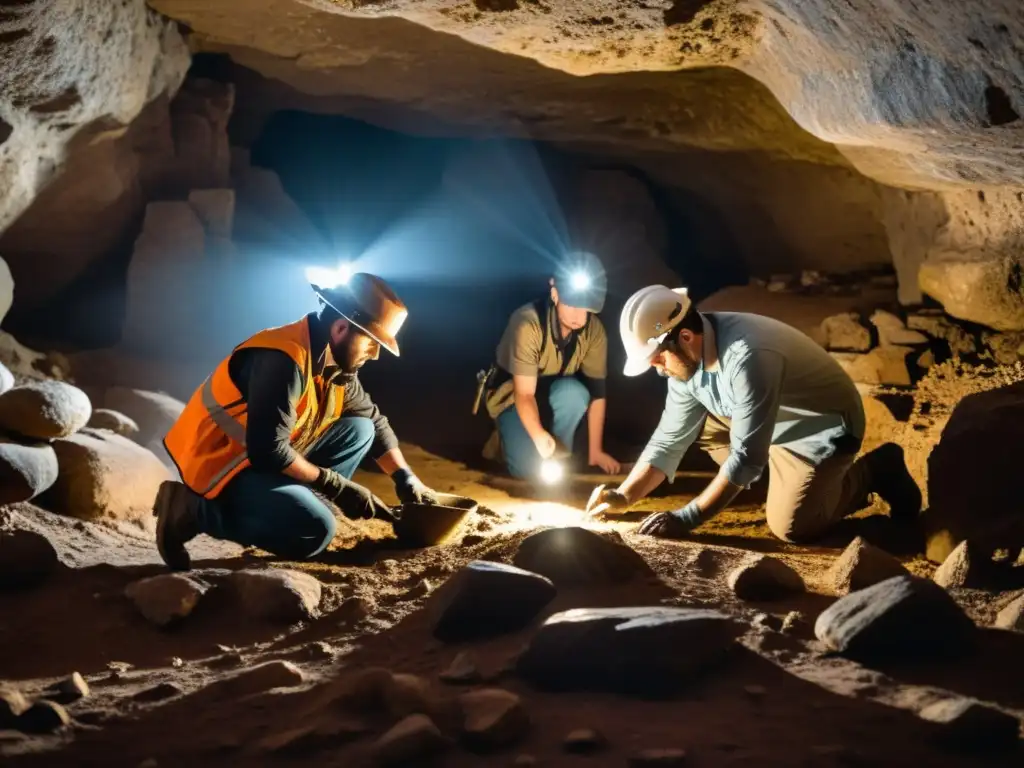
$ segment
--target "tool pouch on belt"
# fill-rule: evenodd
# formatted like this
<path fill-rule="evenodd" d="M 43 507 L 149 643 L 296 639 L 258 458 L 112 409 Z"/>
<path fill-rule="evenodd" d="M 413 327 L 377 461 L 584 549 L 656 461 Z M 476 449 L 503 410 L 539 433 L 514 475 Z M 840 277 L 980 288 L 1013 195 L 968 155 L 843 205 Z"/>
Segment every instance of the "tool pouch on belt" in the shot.
<path fill-rule="evenodd" d="M 477 387 L 472 409 L 472 414 L 475 415 L 479 412 L 480 405 L 491 382 L 497 369 L 494 363 L 488 369 L 477 372 Z"/>

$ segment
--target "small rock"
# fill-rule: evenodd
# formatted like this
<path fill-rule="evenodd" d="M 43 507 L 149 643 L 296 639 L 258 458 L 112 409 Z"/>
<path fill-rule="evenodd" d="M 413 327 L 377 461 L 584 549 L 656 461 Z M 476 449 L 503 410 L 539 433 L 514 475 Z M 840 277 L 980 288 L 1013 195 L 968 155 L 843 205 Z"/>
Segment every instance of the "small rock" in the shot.
<path fill-rule="evenodd" d="M 798 630 L 805 622 L 803 614 L 798 611 L 789 611 L 783 619 L 779 631 L 786 634 L 792 633 Z"/>
<path fill-rule="evenodd" d="M 529 536 L 521 542 L 513 560 L 515 566 L 546 577 L 558 586 L 572 586 L 587 585 L 591 587 L 624 583 L 636 578 L 650 576 L 654 572 L 640 555 L 626 545 L 617 533 L 602 535 L 581 527 L 568 527 L 543 530 Z"/>
<path fill-rule="evenodd" d="M 430 581 L 426 579 L 421 579 L 406 593 L 405 598 L 410 600 L 419 598 L 428 595 L 433 591 L 434 587 Z"/>
<path fill-rule="evenodd" d="M 101 408 L 94 410 L 86 426 L 101 429 L 106 429 L 125 437 L 131 438 L 139 432 L 139 428 L 135 421 L 121 413 L 110 409 Z"/>
<path fill-rule="evenodd" d="M 17 730 L 27 733 L 37 734 L 52 733 L 62 729 L 70 724 L 70 718 L 64 708 L 59 704 L 46 700 L 39 700 L 34 703 L 17 718 L 16 725 Z"/>
<path fill-rule="evenodd" d="M 356 623 L 363 620 L 370 614 L 372 607 L 370 603 L 363 598 L 357 597 L 351 597 L 343 601 L 333 615 L 340 621 Z"/>
<path fill-rule="evenodd" d="M 433 714 L 435 698 L 429 681 L 417 675 L 398 673 L 390 676 L 381 688 L 381 697 L 384 708 L 393 719 L 401 719 L 413 714 Z"/>
<path fill-rule="evenodd" d="M 478 667 L 475 655 L 470 651 L 463 651 L 458 653 L 448 668 L 440 673 L 439 678 L 445 682 L 457 684 L 470 684 L 480 682 L 482 676 Z"/>
<path fill-rule="evenodd" d="M 170 664 L 172 668 L 178 669 L 184 666 L 184 661 L 179 657 L 171 657 Z"/>
<path fill-rule="evenodd" d="M 179 686 L 173 683 L 167 682 L 163 682 L 139 692 L 132 697 L 133 700 L 140 703 L 152 703 L 162 701 L 179 696 L 184 695 L 184 690 Z"/>
<path fill-rule="evenodd" d="M 459 702 L 463 715 L 463 737 L 467 745 L 474 749 L 488 750 L 509 746 L 522 738 L 529 729 L 530 719 L 520 698 L 515 694 L 503 689 L 493 688 L 486 688 L 468 692 L 459 696 Z"/>
<path fill-rule="evenodd" d="M 76 671 L 66 678 L 54 686 L 56 693 L 59 695 L 61 703 L 71 703 L 90 696 L 90 688 L 80 673 Z"/>
<path fill-rule="evenodd" d="M 729 575 L 728 584 L 740 599 L 754 601 L 774 600 L 792 594 L 804 591 L 805 587 L 802 579 L 796 571 L 778 559 L 765 555 L 759 555 L 740 566 Z"/>
<path fill-rule="evenodd" d="M 527 625 L 554 596 L 557 590 L 548 578 L 506 564 L 483 561 L 473 561 L 445 582 L 437 591 L 432 608 L 434 612 L 434 636 L 445 642 L 456 642 L 489 636 L 519 629 Z"/>
<path fill-rule="evenodd" d="M 577 729 L 570 732 L 565 738 L 563 742 L 563 749 L 567 752 L 574 754 L 591 754 L 600 750 L 606 745 L 606 741 L 602 734 L 592 729 Z"/>
<path fill-rule="evenodd" d="M 243 660 L 242 655 L 236 651 L 229 651 L 205 662 L 204 666 L 209 669 L 227 669 L 235 667 L 241 664 Z"/>
<path fill-rule="evenodd" d="M 908 573 L 901 563 L 890 554 L 864 541 L 863 537 L 857 536 L 834 563 L 829 572 L 829 582 L 836 594 L 842 595 L 868 587 L 890 578 Z"/>
<path fill-rule="evenodd" d="M 821 322 L 821 333 L 824 339 L 826 348 L 830 350 L 857 352 L 867 352 L 871 346 L 871 335 L 868 329 L 861 324 L 858 314 L 852 312 L 830 316 Z"/>
<path fill-rule="evenodd" d="M 52 446 L 44 442 L 30 444 L 15 442 L 0 438 L 0 505 L 29 501 L 47 490 L 56 482 L 59 472 L 57 455 Z"/>
<path fill-rule="evenodd" d="M 302 685 L 304 677 L 299 667 L 288 661 L 276 660 L 261 664 L 235 675 L 211 684 L 207 690 L 214 688 L 226 697 L 234 698 L 247 696 L 279 688 L 286 688 Z"/>
<path fill-rule="evenodd" d="M 870 322 L 878 329 L 879 342 L 881 346 L 912 346 L 928 343 L 928 338 L 921 332 L 908 329 L 902 320 L 892 313 L 882 310 L 876 310 L 870 318 Z"/>
<path fill-rule="evenodd" d="M 928 369 L 935 365 L 936 361 L 935 356 L 932 350 L 927 349 L 918 356 L 916 360 L 916 364 L 919 368 L 927 370 Z"/>
<path fill-rule="evenodd" d="M 155 625 L 164 627 L 186 618 L 193 610 L 207 589 L 203 585 L 182 574 L 163 574 L 133 582 L 125 588 L 125 596 L 131 600 L 142 616 Z"/>
<path fill-rule="evenodd" d="M 45 440 L 70 436 L 86 425 L 91 415 L 92 405 L 87 395 L 81 390 L 69 384 L 51 379 L 45 379 L 22 384 L 0 394 L 0 429 L 34 439 Z"/>
<path fill-rule="evenodd" d="M 977 568 L 976 564 L 972 569 L 972 553 L 968 541 L 964 540 L 953 550 L 936 570 L 933 575 L 933 582 L 945 588 L 954 588 L 963 587 L 975 584 L 979 581 L 976 575 Z"/>
<path fill-rule="evenodd" d="M 573 609 L 550 616 L 533 636 L 525 652 L 517 658 L 516 672 L 542 690 L 595 690 L 633 694 L 654 695 L 676 691 L 695 676 L 723 660 L 734 647 L 734 641 L 746 627 L 717 611 L 659 606 L 630 606 L 626 607 Z"/>
<path fill-rule="evenodd" d="M 827 277 L 817 270 L 812 270 L 806 269 L 801 271 L 800 278 L 800 285 L 804 287 L 817 287 L 825 285 L 829 282 Z"/>
<path fill-rule="evenodd" d="M 0 729 L 14 727 L 16 721 L 19 716 L 29 708 L 29 703 L 20 691 L 12 688 L 5 687 L 0 689 Z"/>
<path fill-rule="evenodd" d="M 782 630 L 783 624 L 783 620 L 775 615 L 761 612 L 756 614 L 752 620 L 752 626 L 756 628 L 762 628 L 778 632 Z"/>
<path fill-rule="evenodd" d="M 910 347 L 891 346 L 887 347 L 877 347 L 864 354 L 840 352 L 829 352 L 854 382 L 864 384 L 898 386 L 910 386 L 911 380 L 906 361 L 907 355 L 912 351 Z"/>
<path fill-rule="evenodd" d="M 1024 593 L 1002 609 L 998 614 L 995 621 L 995 627 L 1002 629 L 1024 631 Z"/>
<path fill-rule="evenodd" d="M 53 574 L 59 566 L 58 554 L 46 536 L 31 531 L 18 529 L 0 532 L 0 591 L 8 589 L 25 589 L 38 586 Z"/>
<path fill-rule="evenodd" d="M 444 751 L 449 745 L 448 741 L 429 717 L 421 714 L 414 714 L 399 722 L 379 738 L 373 747 L 376 760 L 381 766 L 389 766 L 407 764 L 423 764 L 427 759 Z"/>
<path fill-rule="evenodd" d="M 816 637 L 830 649 L 850 658 L 863 661 L 931 656 L 955 657 L 971 650 L 976 642 L 976 628 L 973 622 L 941 587 L 929 580 L 908 575 L 895 577 L 842 597 L 819 615 L 815 627 Z"/>
<path fill-rule="evenodd" d="M 295 571 L 280 569 L 244 570 L 232 574 L 231 581 L 237 590 L 244 610 L 255 618 L 289 624 L 314 618 L 318 615 L 318 608 L 321 598 L 321 584 L 315 577 Z"/>
<path fill-rule="evenodd" d="M 471 547 L 484 542 L 487 538 L 482 535 L 478 534 L 468 534 L 462 538 L 461 547 Z"/>
<path fill-rule="evenodd" d="M 1020 735 L 1020 723 L 1017 718 L 980 702 L 964 698 L 942 700 L 926 707 L 920 713 L 921 718 L 941 726 L 937 738 L 940 743 L 952 748 L 975 752 L 1008 750 L 1018 747 Z"/>
<path fill-rule="evenodd" d="M 628 765 L 632 768 L 660 768 L 668 766 L 681 766 L 686 764 L 686 752 L 682 749 L 648 749 L 639 752 L 629 758 Z"/>

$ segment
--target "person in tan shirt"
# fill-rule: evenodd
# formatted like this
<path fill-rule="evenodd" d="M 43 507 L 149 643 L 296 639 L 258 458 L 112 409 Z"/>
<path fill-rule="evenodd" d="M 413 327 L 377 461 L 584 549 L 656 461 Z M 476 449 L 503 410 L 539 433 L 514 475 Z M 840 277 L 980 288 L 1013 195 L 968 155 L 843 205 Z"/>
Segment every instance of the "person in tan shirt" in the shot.
<path fill-rule="evenodd" d="M 512 314 L 497 347 L 495 371 L 486 392 L 486 408 L 496 425 L 504 460 L 510 475 L 521 478 L 537 478 L 542 460 L 552 457 L 560 447 L 571 452 L 578 426 L 587 412 L 589 439 L 588 464 L 611 474 L 619 472 L 620 463 L 602 449 L 606 409 L 607 335 L 598 315 L 604 304 L 607 280 L 602 264 L 591 254 L 576 253 L 566 259 L 551 279 L 549 293 L 519 308 Z M 545 399 L 550 411 L 542 416 L 540 403 Z"/>

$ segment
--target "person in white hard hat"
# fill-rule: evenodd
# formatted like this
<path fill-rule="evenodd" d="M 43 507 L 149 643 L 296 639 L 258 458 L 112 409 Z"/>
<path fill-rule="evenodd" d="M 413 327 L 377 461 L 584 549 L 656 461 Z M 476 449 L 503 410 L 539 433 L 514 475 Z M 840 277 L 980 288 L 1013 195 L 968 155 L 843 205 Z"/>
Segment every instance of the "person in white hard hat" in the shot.
<path fill-rule="evenodd" d="M 703 492 L 681 509 L 651 514 L 640 524 L 640 533 L 669 538 L 682 536 L 729 505 L 741 490 L 750 486 L 769 468 L 767 523 L 774 534 L 785 541 L 806 542 L 817 538 L 838 520 L 866 505 L 868 492 L 876 492 L 890 504 L 893 519 L 915 520 L 921 505 L 921 492 L 906 470 L 902 448 L 890 442 L 858 460 L 865 429 L 864 407 L 855 385 L 837 362 L 810 337 L 779 321 L 754 314 L 729 312 L 698 313 L 685 290 L 656 285 L 641 289 L 627 301 L 620 318 L 620 333 L 628 355 L 624 375 L 636 377 L 652 367 L 669 382 L 666 402 L 660 422 L 631 473 L 618 488 L 597 486 L 586 508 L 591 515 L 621 513 L 674 474 L 687 449 L 695 442 L 719 464 L 720 470 Z"/>

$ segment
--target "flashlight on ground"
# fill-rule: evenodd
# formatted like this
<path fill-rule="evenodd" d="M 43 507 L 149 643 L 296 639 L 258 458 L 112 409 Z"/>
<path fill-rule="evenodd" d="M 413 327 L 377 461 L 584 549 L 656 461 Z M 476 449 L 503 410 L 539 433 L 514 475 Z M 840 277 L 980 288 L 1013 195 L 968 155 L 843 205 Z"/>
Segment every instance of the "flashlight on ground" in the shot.
<path fill-rule="evenodd" d="M 306 268 L 305 274 L 308 281 L 327 289 L 332 289 L 348 283 L 353 274 L 353 266 L 347 262 L 340 262 L 336 268 L 330 268 L 311 266 Z"/>
<path fill-rule="evenodd" d="M 564 466 L 561 461 L 554 459 L 546 459 L 542 461 L 540 468 L 540 478 L 542 482 L 549 485 L 554 484 L 563 479 L 565 472 Z"/>

